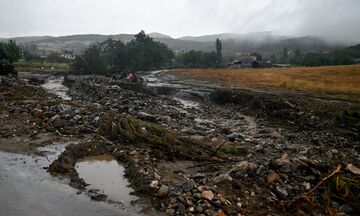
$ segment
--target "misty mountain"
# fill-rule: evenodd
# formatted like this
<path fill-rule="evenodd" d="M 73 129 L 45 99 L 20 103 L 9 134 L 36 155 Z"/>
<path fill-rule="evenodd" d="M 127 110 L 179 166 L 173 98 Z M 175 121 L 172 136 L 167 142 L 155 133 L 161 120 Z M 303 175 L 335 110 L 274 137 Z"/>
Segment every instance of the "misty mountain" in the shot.
<path fill-rule="evenodd" d="M 17 41 L 19 43 L 24 43 L 35 42 L 51 38 L 54 38 L 51 36 L 30 36 L 28 37 L 20 37 L 10 38 L 13 40 Z M 3 39 L 6 40 L 8 39 Z"/>
<path fill-rule="evenodd" d="M 176 52 L 194 50 L 211 51 L 215 50 L 215 41 L 218 37 L 222 42 L 224 55 L 231 56 L 238 54 L 247 54 L 253 52 L 259 52 L 265 55 L 280 54 L 285 47 L 291 50 L 299 49 L 303 53 L 325 51 L 331 51 L 338 48 L 342 48 L 345 46 L 338 44 L 331 44 L 327 42 L 322 38 L 310 36 L 300 37 L 293 37 L 272 35 L 271 32 L 260 32 L 245 34 L 241 34 L 227 33 L 194 37 L 190 36 L 175 39 L 163 34 L 154 32 L 149 34 L 151 36 L 157 41 L 167 44 L 167 46 Z M 104 35 L 98 34 L 84 34 L 80 35 L 74 35 L 55 37 L 48 36 L 34 37 L 23 37 L 11 38 L 22 44 L 32 44 L 39 48 L 41 53 L 45 55 L 52 52 L 60 52 L 64 50 L 71 51 L 77 54 L 93 43 L 100 42 L 110 38 L 123 41 L 128 42 L 134 39 L 134 34 L 128 34 Z"/>
<path fill-rule="evenodd" d="M 206 42 L 212 42 L 216 40 L 218 38 L 221 40 L 250 40 L 263 41 L 265 40 L 285 38 L 284 36 L 275 36 L 269 31 L 264 31 L 262 32 L 256 32 L 244 34 L 228 33 L 224 33 L 211 35 L 197 36 L 198 37 L 191 36 L 187 36 L 179 38 L 181 40 L 191 41 Z"/>
<path fill-rule="evenodd" d="M 171 36 L 160 33 L 154 32 L 147 34 L 153 38 L 173 38 Z"/>

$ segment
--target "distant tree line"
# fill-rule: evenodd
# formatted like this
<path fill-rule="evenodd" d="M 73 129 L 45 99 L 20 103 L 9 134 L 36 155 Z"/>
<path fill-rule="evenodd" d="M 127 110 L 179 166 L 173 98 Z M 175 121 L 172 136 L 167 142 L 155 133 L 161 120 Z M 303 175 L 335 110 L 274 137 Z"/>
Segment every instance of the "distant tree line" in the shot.
<path fill-rule="evenodd" d="M 180 54 L 177 55 L 173 66 L 177 68 L 211 68 L 222 67 L 224 66 L 223 61 L 222 47 L 222 43 L 218 38 L 215 43 L 215 45 L 216 51 L 208 52 L 191 50 L 191 51 Z"/>
<path fill-rule="evenodd" d="M 271 56 L 271 60 L 275 63 L 280 63 L 296 65 L 301 66 L 311 66 L 309 67 L 316 66 L 347 65 L 355 63 L 354 59 L 359 57 L 359 53 L 360 45 L 352 47 L 346 48 L 343 50 L 337 50 L 330 52 L 323 52 L 313 53 L 313 52 L 302 55 L 299 48 L 292 52 L 285 48 L 284 47 L 282 56 L 278 60 L 275 56 Z"/>
<path fill-rule="evenodd" d="M 127 43 L 117 40 L 109 39 L 103 42 L 94 44 L 87 48 L 82 55 L 76 57 L 71 66 L 72 71 L 79 74 L 119 74 L 124 75 L 129 72 L 138 71 L 153 70 L 168 67 L 171 65 L 174 58 L 174 54 L 165 44 L 155 41 L 142 30 L 139 34 L 135 35 L 135 39 Z"/>
<path fill-rule="evenodd" d="M 4 42 L 0 42 L 0 75 L 8 75 L 10 74 L 16 76 L 17 74 L 14 68 L 13 63 L 17 61 L 21 58 L 21 51 L 19 47 L 16 43 L 15 41 L 9 40 L 11 41 Z"/>

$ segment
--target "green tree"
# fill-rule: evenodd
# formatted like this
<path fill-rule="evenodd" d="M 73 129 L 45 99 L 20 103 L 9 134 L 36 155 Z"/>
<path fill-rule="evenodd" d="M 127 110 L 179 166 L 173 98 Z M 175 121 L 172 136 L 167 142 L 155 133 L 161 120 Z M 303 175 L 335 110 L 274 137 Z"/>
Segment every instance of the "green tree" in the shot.
<path fill-rule="evenodd" d="M 145 70 L 156 69 L 167 64 L 171 62 L 174 57 L 173 52 L 164 44 L 159 42 L 155 42 L 150 36 L 146 35 L 144 31 L 141 31 L 139 34 L 135 35 L 135 39 L 130 42 L 127 45 L 129 53 L 133 62 L 132 66 L 136 70 Z"/>
<path fill-rule="evenodd" d="M 72 70 L 82 74 L 108 74 L 110 68 L 106 58 L 105 57 L 102 53 L 101 50 L 100 46 L 98 44 L 94 44 L 87 48 L 81 56 L 76 57 L 73 64 L 72 65 Z"/>
<path fill-rule="evenodd" d="M 8 59 L 11 64 L 17 61 L 21 58 L 21 52 L 20 48 L 16 43 L 15 41 L 11 40 L 9 40 L 5 45 L 5 47 L 8 53 Z"/>
<path fill-rule="evenodd" d="M 216 41 L 216 48 L 217 60 L 219 64 L 221 63 L 223 59 L 222 48 L 222 41 L 221 43 L 220 39 L 217 38 Z"/>
<path fill-rule="evenodd" d="M 0 61 L 4 60 L 8 60 L 9 59 L 9 55 L 8 51 L 6 47 L 6 43 L 2 42 L 0 42 Z"/>
<path fill-rule="evenodd" d="M 11 41 L 5 42 L 0 42 L 0 75 L 8 75 L 10 74 L 16 77 L 17 73 L 14 68 L 13 63 L 21 58 L 21 53 L 20 49 L 15 42 L 10 40 Z"/>
<path fill-rule="evenodd" d="M 10 62 L 11 64 L 17 61 L 21 58 L 21 51 L 19 47 L 14 40 L 10 40 L 7 42 L 0 42 L 0 60 L 6 60 Z"/>
<path fill-rule="evenodd" d="M 142 31 L 139 34 L 135 35 L 135 39 L 126 44 L 118 40 L 109 39 L 103 42 L 95 44 L 86 49 L 81 56 L 77 57 L 72 65 L 72 71 L 79 73 L 115 74 L 114 73 L 125 75 L 129 72 L 132 72 L 142 70 L 149 70 L 162 68 L 168 66 L 172 61 L 174 57 L 173 53 L 165 44 L 155 41 Z"/>

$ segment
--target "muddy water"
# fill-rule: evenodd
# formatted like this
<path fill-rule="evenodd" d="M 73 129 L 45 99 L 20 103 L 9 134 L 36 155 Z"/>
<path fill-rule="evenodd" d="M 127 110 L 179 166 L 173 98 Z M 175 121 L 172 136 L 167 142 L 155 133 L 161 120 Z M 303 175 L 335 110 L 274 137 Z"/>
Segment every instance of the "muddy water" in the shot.
<path fill-rule="evenodd" d="M 152 71 L 150 72 L 144 72 L 139 75 L 145 80 L 145 81 L 148 86 L 153 87 L 169 87 L 175 90 L 175 94 L 173 96 L 174 99 L 180 102 L 185 109 L 190 108 L 197 108 L 202 101 L 206 100 L 209 94 L 209 90 L 200 89 L 196 89 L 190 86 L 182 84 L 176 84 L 172 82 L 175 81 L 179 78 L 174 76 L 166 74 L 166 71 Z"/>
<path fill-rule="evenodd" d="M 98 156 L 86 157 L 77 163 L 75 167 L 80 177 L 84 179 L 87 184 L 91 184 L 86 188 L 91 189 L 99 190 L 99 194 L 100 193 L 107 195 L 107 199 L 113 202 L 117 202 L 121 203 L 125 206 L 130 206 L 132 201 L 134 201 L 138 198 L 129 194 L 134 190 L 128 187 L 129 183 L 124 177 L 124 167 L 115 160 L 114 156 L 106 155 L 100 155 Z"/>
<path fill-rule="evenodd" d="M 68 89 L 67 87 L 62 84 L 64 77 L 51 77 L 47 79 L 47 81 L 42 86 L 44 89 L 51 93 L 56 95 L 64 100 L 71 100 L 71 97 L 67 95 Z"/>
<path fill-rule="evenodd" d="M 138 215 L 139 210 L 134 207 L 121 208 L 115 205 L 111 205 L 101 202 L 92 202 L 87 195 L 83 194 L 77 195 L 76 190 L 68 185 L 67 179 L 62 179 L 57 177 L 53 177 L 43 168 L 49 166 L 52 161 L 57 157 L 68 143 L 55 143 L 46 147 L 39 148 L 38 150 L 41 156 L 31 156 L 19 154 L 0 152 L 0 216 L 27 216 L 50 215 L 62 216 L 63 215 L 71 215 L 82 216 L 93 215 L 97 216 L 104 215 Z"/>

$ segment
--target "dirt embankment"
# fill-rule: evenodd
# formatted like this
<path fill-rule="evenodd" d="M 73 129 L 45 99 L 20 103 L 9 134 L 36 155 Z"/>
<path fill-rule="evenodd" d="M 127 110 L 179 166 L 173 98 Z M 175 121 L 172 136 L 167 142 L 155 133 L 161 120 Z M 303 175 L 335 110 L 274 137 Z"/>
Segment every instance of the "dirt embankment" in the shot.
<path fill-rule="evenodd" d="M 331 101 L 314 98 L 303 95 L 285 94 L 257 91 L 220 89 L 211 93 L 210 98 L 214 102 L 222 105 L 233 104 L 243 107 L 244 112 L 248 113 L 251 115 L 268 119 L 270 121 L 277 120 L 280 124 L 285 122 L 290 125 L 292 124 L 300 129 L 327 130 L 333 130 L 333 133 L 343 134 L 356 140 L 360 140 L 360 106 L 351 102 L 337 101 Z"/>

